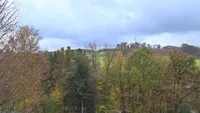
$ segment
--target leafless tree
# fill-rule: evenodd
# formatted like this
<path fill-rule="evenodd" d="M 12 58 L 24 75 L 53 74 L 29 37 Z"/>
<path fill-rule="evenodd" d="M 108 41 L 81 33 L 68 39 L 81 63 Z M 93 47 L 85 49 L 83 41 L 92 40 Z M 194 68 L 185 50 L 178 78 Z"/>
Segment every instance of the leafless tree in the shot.
<path fill-rule="evenodd" d="M 25 26 L 17 28 L 18 18 L 18 10 L 15 0 L 0 0 L 0 111 L 5 111 L 3 110 L 12 107 L 15 109 L 16 106 L 24 102 L 24 105 L 26 105 L 24 99 L 28 99 L 33 101 L 38 100 L 41 93 L 41 89 L 40 82 L 43 77 L 45 70 L 48 69 L 47 64 L 48 64 L 46 58 L 43 53 L 39 53 L 39 48 L 38 44 L 40 37 L 38 31 L 31 27 Z M 24 111 L 27 109 L 24 106 Z"/>
<path fill-rule="evenodd" d="M 14 31 L 16 27 L 18 20 L 17 22 L 18 18 L 18 10 L 16 6 L 14 1 L 8 0 L 0 0 L 0 39 L 5 38 L 3 37 Z"/>
<path fill-rule="evenodd" d="M 7 51 L 10 45 L 10 37 L 9 37 L 15 29 L 17 25 L 18 19 L 18 10 L 14 1 L 6 0 L 0 0 L 0 98 L 0 106 L 1 108 L 7 106 L 10 98 L 8 94 L 12 93 L 11 92 L 10 76 L 11 76 L 10 70 L 11 70 L 9 65 L 13 60 L 14 59 L 13 55 L 10 54 L 10 52 L 5 52 L 5 50 Z"/>
<path fill-rule="evenodd" d="M 45 73 L 48 69 L 48 65 L 47 58 L 44 53 L 39 52 L 39 44 L 40 36 L 38 32 L 38 31 L 31 27 L 26 26 L 20 27 L 19 28 L 19 29 L 15 31 L 12 35 L 9 36 L 10 40 L 8 41 L 8 45 L 4 51 L 0 54 L 1 58 L 0 61 L 0 98 L 0 110 L 3 108 L 11 107 L 15 108 L 17 104 L 19 107 L 19 105 L 23 106 L 25 112 L 27 107 L 26 104 L 26 100 L 33 101 L 31 102 L 35 104 L 39 103 L 41 94 L 41 81 L 44 77 Z"/>
<path fill-rule="evenodd" d="M 88 48 L 93 51 L 97 51 L 97 44 L 95 42 L 91 42 L 88 44 Z"/>

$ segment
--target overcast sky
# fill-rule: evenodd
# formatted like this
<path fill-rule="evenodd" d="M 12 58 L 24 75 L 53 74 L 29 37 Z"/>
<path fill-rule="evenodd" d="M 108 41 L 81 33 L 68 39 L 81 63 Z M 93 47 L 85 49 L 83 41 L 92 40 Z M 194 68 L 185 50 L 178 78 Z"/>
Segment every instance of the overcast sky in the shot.
<path fill-rule="evenodd" d="M 134 42 L 136 37 L 137 42 L 144 42 L 152 44 L 171 45 L 179 45 L 182 43 L 187 43 L 195 45 L 200 46 L 200 0 L 18 0 L 20 5 L 20 25 L 29 25 L 34 27 L 40 30 L 40 33 L 43 38 L 40 43 L 42 49 L 55 50 L 69 45 L 74 48 L 81 47 L 85 47 L 83 46 L 90 42 L 95 42 L 99 44 L 107 43 L 113 45 L 122 42 L 120 41 Z"/>

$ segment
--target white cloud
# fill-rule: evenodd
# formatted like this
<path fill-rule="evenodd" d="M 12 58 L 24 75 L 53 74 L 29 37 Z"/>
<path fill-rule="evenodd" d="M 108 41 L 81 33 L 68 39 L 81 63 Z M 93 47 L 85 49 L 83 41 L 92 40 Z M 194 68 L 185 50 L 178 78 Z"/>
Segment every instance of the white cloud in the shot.
<path fill-rule="evenodd" d="M 70 47 L 75 48 L 73 45 L 73 41 L 69 39 L 61 39 L 54 37 L 56 38 L 49 38 L 45 37 L 47 38 L 42 39 L 39 44 L 40 44 L 40 46 L 41 48 L 49 51 L 53 51 L 61 48 L 62 47 L 66 48 L 68 46 L 72 46 Z"/>
<path fill-rule="evenodd" d="M 162 46 L 167 45 L 174 45 L 179 46 L 184 43 L 187 43 L 195 45 L 199 45 L 198 42 L 200 34 L 200 31 L 194 31 L 194 32 L 178 33 L 163 33 L 155 35 L 146 36 L 145 35 L 143 39 L 145 39 L 142 41 L 148 43 L 153 44 L 161 44 Z"/>

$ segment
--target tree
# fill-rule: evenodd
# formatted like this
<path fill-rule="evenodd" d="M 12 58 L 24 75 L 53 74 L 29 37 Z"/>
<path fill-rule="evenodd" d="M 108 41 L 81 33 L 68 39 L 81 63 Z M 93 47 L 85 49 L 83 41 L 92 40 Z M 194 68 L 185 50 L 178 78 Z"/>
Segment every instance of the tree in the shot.
<path fill-rule="evenodd" d="M 157 48 L 160 49 L 161 47 L 160 43 L 159 45 L 158 43 Z"/>
<path fill-rule="evenodd" d="M 41 38 L 39 34 L 39 31 L 33 28 L 34 27 L 25 26 L 21 26 L 23 27 L 19 27 L 17 31 L 13 34 L 15 35 L 10 36 L 10 40 L 9 42 L 13 43 L 11 44 L 11 48 L 9 49 L 11 49 L 15 52 L 32 53 L 40 52 L 39 51 L 39 42 Z"/>
<path fill-rule="evenodd" d="M 169 83 L 167 87 L 166 87 L 169 92 L 168 93 L 169 97 L 168 100 L 170 100 L 169 103 L 174 111 L 172 112 L 178 112 L 178 108 L 181 104 L 183 102 L 190 96 L 193 95 L 194 90 L 195 82 L 197 78 L 198 80 L 198 76 L 196 72 L 197 69 L 195 65 L 195 59 L 192 57 L 188 57 L 185 55 L 179 52 L 173 52 L 169 54 L 170 62 L 168 69 L 169 78 L 167 79 L 170 81 L 165 81 L 165 83 L 167 82 Z"/>
<path fill-rule="evenodd" d="M 95 69 L 96 71 L 98 63 L 97 60 L 97 53 L 96 55 L 97 49 L 97 44 L 95 43 L 90 43 L 89 42 L 88 47 L 92 52 L 91 53 L 91 57 L 90 58 L 92 62 L 93 69 Z M 95 72 L 95 71 L 94 70 L 94 72 Z"/>
<path fill-rule="evenodd" d="M 0 53 L 1 59 L 0 72 L 1 70 L 0 77 L 0 91 L 2 99 L 1 97 L 0 101 L 0 109 L 6 108 L 5 107 L 9 102 L 9 94 L 8 96 L 6 95 L 11 93 L 11 85 L 9 79 L 11 75 L 7 73 L 11 72 L 10 71 L 8 68 L 13 59 L 15 59 L 15 57 L 9 53 L 7 53 L 5 54 L 4 52 L 9 50 L 11 43 L 7 40 L 11 40 L 9 38 L 9 36 L 15 29 L 17 22 L 17 18 L 18 10 L 16 7 L 14 2 L 7 0 L 1 0 L 0 3 L 0 40 L 0 44 L 1 48 Z"/>
<path fill-rule="evenodd" d="M 97 94 L 97 74 L 101 71 L 99 70 L 100 68 L 100 63 L 98 62 L 100 59 L 98 55 L 97 48 L 97 44 L 93 42 L 94 43 L 89 43 L 88 45 L 88 49 L 89 49 L 92 51 L 88 54 L 90 54 L 89 58 L 91 62 L 92 65 L 90 71 L 91 69 L 91 77 L 89 77 L 93 80 L 90 80 L 94 82 L 92 82 L 93 86 L 91 88 L 95 94 L 96 95 L 92 95 L 95 96 L 91 98 L 95 98 L 95 103 L 94 101 L 95 106 L 95 110 L 98 105 L 97 103 L 99 102 Z"/>
<path fill-rule="evenodd" d="M 139 42 L 135 42 L 135 45 L 136 49 L 140 47 L 141 44 Z"/>
<path fill-rule="evenodd" d="M 113 62 L 113 64 L 111 70 L 112 71 L 111 74 L 113 79 L 111 80 L 112 84 L 112 89 L 114 89 L 113 92 L 115 92 L 117 96 L 116 98 L 115 96 L 116 100 L 120 100 L 117 102 L 119 102 L 120 110 L 122 113 L 127 113 L 126 104 L 126 94 L 127 88 L 126 90 L 127 83 L 126 81 L 127 77 L 127 73 L 125 71 L 126 63 L 125 58 L 121 52 L 119 52 L 115 58 Z"/>
<path fill-rule="evenodd" d="M 6 68 L 7 69 L 2 72 L 2 77 L 5 77 L 0 80 L 4 80 L 1 85 L 6 85 L 10 86 L 4 89 L 0 90 L 1 91 L 3 91 L 9 88 L 9 92 L 7 91 L 6 93 L 2 93 L 2 96 L 5 98 L 1 100 L 0 99 L 1 107 L 1 108 L 14 106 L 19 108 L 17 109 L 22 109 L 22 104 L 25 112 L 27 107 L 27 103 L 32 104 L 38 105 L 40 103 L 42 96 L 41 98 L 42 93 L 41 86 L 41 81 L 43 78 L 48 69 L 48 63 L 46 57 L 44 53 L 40 53 L 38 47 L 38 45 L 39 35 L 34 35 L 38 33 L 37 30 L 29 28 L 28 26 L 23 26 L 25 27 L 20 27 L 10 38 L 9 42 L 10 44 L 8 50 L 13 50 L 11 51 L 5 51 L 1 54 L 4 56 L 10 56 L 8 57 L 3 57 L 4 61 L 10 61 L 10 62 L 6 64 Z M 4 99 L 8 99 L 7 98 L 10 100 L 4 100 Z M 16 102 L 18 102 L 17 106 Z"/>
<path fill-rule="evenodd" d="M 128 42 L 120 42 L 122 43 L 118 45 L 118 50 L 119 48 L 122 52 L 123 56 L 127 56 L 129 51 L 131 50 L 129 49 L 134 47 L 134 45 L 130 44 L 130 45 L 126 43 Z"/>
<path fill-rule="evenodd" d="M 147 48 L 151 48 L 153 47 L 149 44 L 147 44 Z"/>
<path fill-rule="evenodd" d="M 1 44 L 5 41 L 2 39 L 7 38 L 8 35 L 15 30 L 17 24 L 18 10 L 14 1 L 5 0 L 1 0 L 0 3 L 0 21 L 1 19 L 0 24 L 0 36 Z"/>
<path fill-rule="evenodd" d="M 14 103 L 19 103 L 15 106 L 21 109 L 23 108 L 25 113 L 26 111 L 27 113 L 27 109 L 33 105 L 39 106 L 41 102 L 43 97 L 42 88 L 42 84 L 41 82 L 44 78 L 45 74 L 48 70 L 48 66 L 47 57 L 42 53 L 33 53 L 29 55 L 28 56 L 23 54 L 17 57 L 19 57 L 19 58 L 15 60 L 15 64 L 12 65 L 13 71 L 12 75 L 13 77 L 11 78 L 13 86 L 12 87 L 16 90 L 17 90 L 13 96 L 12 100 L 14 100 Z M 24 59 L 26 59 L 25 62 L 24 61 L 23 63 Z"/>
<path fill-rule="evenodd" d="M 179 108 L 179 112 L 177 113 L 191 113 L 191 109 L 189 104 L 184 103 L 182 104 L 181 104 Z"/>
<path fill-rule="evenodd" d="M 93 97 L 94 93 L 91 89 L 91 86 L 90 88 L 93 79 L 90 79 L 91 75 L 90 68 L 90 62 L 87 56 L 83 55 L 83 53 L 78 52 L 76 56 L 73 59 L 73 71 L 68 73 L 68 74 L 64 80 L 65 87 L 64 90 L 64 98 L 65 112 L 73 112 L 84 113 L 82 112 L 93 113 L 94 111 L 94 99 Z"/>
<path fill-rule="evenodd" d="M 159 74 L 160 68 L 159 62 L 157 62 L 154 58 L 150 49 L 144 48 L 143 48 L 136 50 L 128 59 L 127 68 L 128 73 L 131 75 L 129 79 L 129 80 L 133 80 L 128 82 L 131 85 L 129 86 L 128 84 L 128 91 L 133 91 L 128 93 L 130 96 L 129 100 L 130 103 L 134 101 L 134 102 L 130 107 L 131 112 L 154 112 L 152 111 L 153 106 L 152 101 L 153 97 L 152 93 L 153 89 L 157 86 L 159 78 Z"/>
<path fill-rule="evenodd" d="M 141 48 L 146 48 L 147 47 L 145 42 L 141 44 Z"/>
<path fill-rule="evenodd" d="M 70 73 L 74 71 L 73 67 L 74 65 L 72 61 L 76 52 L 72 50 L 70 46 L 67 46 L 66 50 L 63 48 L 55 52 L 48 52 L 49 59 L 50 65 L 50 70 L 45 79 L 43 82 L 43 89 L 45 93 L 45 97 L 46 97 L 43 103 L 43 108 L 45 113 L 47 113 L 49 112 L 48 108 L 54 105 L 55 106 L 53 111 L 56 112 L 61 112 L 63 109 L 59 111 L 59 110 L 56 109 L 61 107 L 60 106 L 64 107 L 64 101 L 65 103 L 64 96 L 64 91 L 65 93 L 64 85 L 66 81 L 64 81 L 64 78 L 67 78 L 69 74 Z M 50 104 L 51 102 L 53 104 Z M 49 101 L 50 103 L 48 103 Z"/>
<path fill-rule="evenodd" d="M 198 85 L 196 83 L 197 80 L 199 80 L 199 76 L 197 72 L 197 69 L 195 65 L 195 60 L 193 57 L 189 57 L 185 55 L 182 53 L 174 51 L 170 53 L 167 62 L 163 62 L 162 65 L 166 68 L 161 68 L 163 71 L 160 73 L 158 85 L 155 88 L 153 92 L 154 97 L 152 98 L 157 98 L 153 101 L 156 106 L 153 107 L 157 109 L 156 111 L 161 113 L 165 112 L 172 113 L 177 113 L 178 109 L 181 104 L 186 102 L 189 103 L 195 99 L 195 95 L 197 92 L 196 88 L 197 90 Z"/>
<path fill-rule="evenodd" d="M 115 54 L 115 52 L 111 50 L 112 51 L 107 51 L 105 52 L 103 57 L 102 59 L 101 74 L 98 75 L 98 82 L 99 86 L 101 83 L 101 87 L 97 88 L 99 89 L 98 94 L 99 92 L 99 100 L 102 100 L 99 103 L 99 107 L 98 107 L 99 109 L 102 105 L 103 106 L 107 109 L 110 107 L 107 107 L 111 105 L 108 104 L 110 93 L 110 86 L 109 84 L 111 83 L 109 83 L 111 79 L 110 77 L 111 73 L 110 69 L 115 57 L 116 52 Z M 106 43 L 104 46 L 105 49 L 108 49 L 109 47 Z"/>

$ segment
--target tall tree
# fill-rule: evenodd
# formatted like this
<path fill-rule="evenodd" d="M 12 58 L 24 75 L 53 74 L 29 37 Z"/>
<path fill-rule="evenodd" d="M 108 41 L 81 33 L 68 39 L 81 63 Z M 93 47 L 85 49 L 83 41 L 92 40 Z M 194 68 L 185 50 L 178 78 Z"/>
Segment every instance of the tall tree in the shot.
<path fill-rule="evenodd" d="M 13 51 L 9 49 L 12 44 L 13 43 L 9 41 L 10 39 L 9 35 L 12 34 L 16 27 L 18 21 L 17 18 L 18 14 L 18 10 L 14 1 L 5 0 L 1 0 L 0 3 L 0 40 L 0 47 L 1 45 L 0 54 L 1 58 L 0 71 L 0 91 L 2 99 L 1 97 L 0 101 L 0 110 L 1 108 L 6 106 L 10 99 L 9 96 L 5 96 L 9 93 L 10 95 L 11 90 L 11 86 L 10 79 L 9 79 L 11 75 L 7 73 L 11 72 L 10 71 L 10 69 L 8 68 L 15 57 L 9 52 Z M 5 52 L 5 51 L 7 51 L 6 55 Z"/>
<path fill-rule="evenodd" d="M 14 1 L 8 0 L 1 0 L 0 3 L 0 21 L 1 19 L 0 24 L 0 40 L 2 45 L 7 44 L 4 39 L 8 37 L 7 36 L 15 30 L 18 20 L 18 10 L 16 6 L 16 3 Z"/>
<path fill-rule="evenodd" d="M 120 110 L 122 113 L 127 113 L 126 104 L 126 88 L 127 83 L 126 81 L 127 77 L 127 73 L 125 71 L 126 63 L 125 58 L 121 52 L 119 52 L 115 58 L 111 69 L 112 77 L 113 78 L 111 82 L 112 82 L 112 89 L 114 89 L 113 92 L 115 92 L 117 95 L 116 100 L 120 100 L 117 102 L 119 102 Z"/>
<path fill-rule="evenodd" d="M 105 51 L 102 59 L 101 73 L 99 75 L 98 79 L 98 83 L 101 87 L 97 88 L 99 89 L 98 94 L 99 92 L 99 100 L 100 100 L 98 109 L 103 108 L 109 109 L 109 106 L 111 106 L 111 102 L 109 102 L 110 100 L 109 95 L 110 97 L 110 90 L 111 86 L 110 88 L 111 73 L 110 68 L 111 70 L 111 66 L 114 60 L 116 52 L 111 50 L 112 51 Z M 109 47 L 109 45 L 105 44 L 104 47 L 106 49 L 110 48 Z M 100 110 L 102 112 L 106 112 L 101 110 Z"/>
<path fill-rule="evenodd" d="M 41 98 L 42 93 L 41 88 L 41 81 L 48 70 L 48 63 L 45 55 L 44 54 L 39 52 L 39 50 L 38 41 L 40 37 L 37 30 L 34 29 L 27 26 L 23 26 L 25 27 L 20 27 L 10 38 L 9 42 L 10 42 L 9 50 L 13 50 L 10 52 L 6 51 L 1 55 L 8 55 L 8 53 L 10 57 L 5 57 L 4 59 L 6 60 L 12 58 L 11 62 L 7 64 L 8 68 L 2 73 L 7 77 L 2 85 L 6 85 L 6 83 L 9 87 L 9 91 L 11 91 L 4 94 L 3 93 L 3 97 L 8 98 L 9 98 L 6 103 L 4 100 L 0 100 L 3 103 L 8 107 L 10 106 L 14 106 L 19 108 L 23 107 L 19 105 L 23 105 L 24 112 L 26 112 L 27 108 L 27 102 L 38 105 L 40 103 L 42 96 Z M 16 102 L 18 102 L 17 106 Z"/>
<path fill-rule="evenodd" d="M 134 95 L 132 100 L 134 100 L 134 104 L 132 110 L 131 108 L 132 112 L 151 112 L 151 101 L 152 93 L 151 93 L 153 89 L 157 84 L 158 82 L 160 65 L 159 64 L 154 58 L 150 49 L 145 48 L 141 48 L 136 51 L 129 57 L 127 66 L 129 74 L 134 78 L 133 83 L 129 83 L 133 86 L 129 86 L 129 90 L 135 92 L 130 92 L 129 95 Z M 131 100 L 131 99 L 132 98 L 128 99 Z M 130 77 L 129 79 L 131 79 Z"/>
<path fill-rule="evenodd" d="M 90 87 L 92 82 L 90 78 L 91 76 L 90 68 L 91 68 L 90 62 L 87 56 L 83 55 L 83 53 L 78 52 L 76 56 L 73 59 L 73 71 L 69 73 L 68 74 L 65 79 L 64 81 L 65 85 L 64 94 L 64 104 L 66 109 L 65 112 L 69 112 L 86 113 L 93 113 L 94 111 L 94 99 L 93 97 L 94 93 L 91 89 L 91 87 Z"/>
<path fill-rule="evenodd" d="M 167 87 L 166 85 L 166 90 L 168 90 L 168 96 L 169 103 L 173 111 L 171 112 L 178 112 L 178 108 L 181 104 L 182 102 L 186 101 L 189 96 L 193 95 L 194 90 L 195 86 L 195 81 L 199 78 L 197 73 L 197 69 L 195 65 L 195 58 L 191 57 L 187 57 L 187 56 L 179 52 L 173 52 L 169 54 L 170 62 L 168 69 L 168 77 L 169 75 L 168 81 L 162 82 L 164 83 L 168 83 Z"/>

